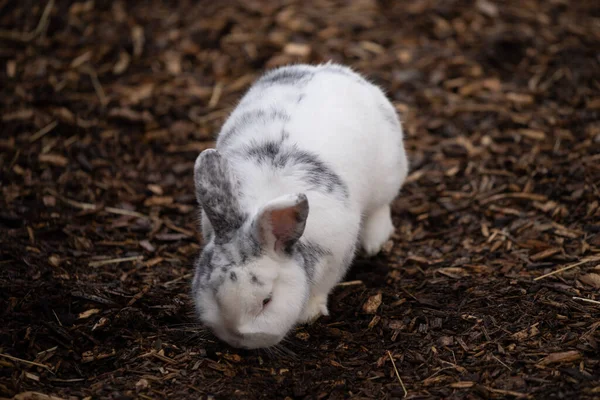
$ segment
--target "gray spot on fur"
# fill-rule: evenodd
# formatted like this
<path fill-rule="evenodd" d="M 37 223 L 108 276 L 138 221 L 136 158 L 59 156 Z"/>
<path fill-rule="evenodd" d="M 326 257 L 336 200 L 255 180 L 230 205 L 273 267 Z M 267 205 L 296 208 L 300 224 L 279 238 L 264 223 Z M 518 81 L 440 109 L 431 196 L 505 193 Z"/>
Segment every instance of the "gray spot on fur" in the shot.
<path fill-rule="evenodd" d="M 262 250 L 250 226 L 231 233 L 229 242 L 223 243 L 212 241 L 207 244 L 196 261 L 195 266 L 195 275 L 193 283 L 193 294 L 200 288 L 210 286 L 213 290 L 217 290 L 220 285 L 224 283 L 227 273 L 230 280 L 234 281 L 239 277 L 232 269 L 242 267 L 254 259 L 259 258 L 262 254 Z"/>
<path fill-rule="evenodd" d="M 400 129 L 400 125 L 398 117 L 395 111 L 388 106 L 384 104 L 380 104 L 379 109 L 385 120 L 391 126 L 396 129 Z"/>
<path fill-rule="evenodd" d="M 215 243 L 223 243 L 229 240 L 232 233 L 241 227 L 246 217 L 241 211 L 237 200 L 239 191 L 234 187 L 236 179 L 231 172 L 227 162 L 221 155 L 214 150 L 205 150 L 199 157 L 196 163 L 195 174 L 196 195 L 203 210 L 210 222 L 215 234 Z"/>
<path fill-rule="evenodd" d="M 304 242 L 300 241 L 294 246 L 292 255 L 297 261 L 303 265 L 309 279 L 312 279 L 314 275 L 316 265 L 320 262 L 322 258 L 330 254 L 330 252 L 321 246 L 313 242 Z"/>
<path fill-rule="evenodd" d="M 307 83 L 313 77 L 314 73 L 313 71 L 293 66 L 286 66 L 269 71 L 261 78 L 257 81 L 256 85 L 273 85 L 277 84 L 282 85 L 298 85 Z"/>
<path fill-rule="evenodd" d="M 251 110 L 234 117 L 232 126 L 226 130 L 221 132 L 218 139 L 219 147 L 223 146 L 233 138 L 238 135 L 249 126 L 257 124 L 263 125 L 266 127 L 272 124 L 284 124 L 290 120 L 290 115 L 283 110 L 275 109 L 267 110 L 258 110 Z"/>
<path fill-rule="evenodd" d="M 255 274 L 251 273 L 250 272 L 251 279 L 251 283 L 259 286 L 263 286 L 265 284 L 259 280 Z"/>
<path fill-rule="evenodd" d="M 240 151 L 241 154 L 250 159 L 255 159 L 258 164 L 267 164 L 275 168 L 287 168 L 294 169 L 300 172 L 304 181 L 310 185 L 312 189 L 328 193 L 336 193 L 345 198 L 349 196 L 348 188 L 339 175 L 338 175 L 325 163 L 315 154 L 298 148 L 296 144 L 287 144 L 284 136 L 278 141 L 269 140 L 262 142 L 253 144 Z"/>
<path fill-rule="evenodd" d="M 207 245 L 203 250 L 196 260 L 195 263 L 195 275 L 192 289 L 194 294 L 198 289 L 205 286 L 210 275 L 214 267 L 212 262 L 213 254 L 214 254 L 212 245 Z"/>
<path fill-rule="evenodd" d="M 211 241 L 214 237 L 214 231 L 209 222 L 206 226 L 202 226 L 203 238 L 204 243 L 207 243 Z"/>

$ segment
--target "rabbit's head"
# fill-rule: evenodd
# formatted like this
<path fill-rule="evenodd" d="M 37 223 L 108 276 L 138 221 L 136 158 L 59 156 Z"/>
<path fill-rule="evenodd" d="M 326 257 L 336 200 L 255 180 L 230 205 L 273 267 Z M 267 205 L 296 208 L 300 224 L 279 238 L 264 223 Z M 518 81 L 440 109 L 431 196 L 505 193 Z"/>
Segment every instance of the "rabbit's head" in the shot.
<path fill-rule="evenodd" d="M 240 195 L 236 178 L 227 161 L 215 150 L 210 149 L 201 153 L 196 162 L 195 169 L 196 194 L 203 213 L 202 218 L 205 246 L 196 263 L 193 291 L 194 300 L 200 320 L 221 339 L 235 347 L 250 348 L 268 347 L 277 344 L 296 323 L 307 301 L 309 290 L 309 284 L 302 254 L 295 250 L 304 231 L 309 210 L 308 201 L 304 194 L 287 195 L 274 199 L 255 211 L 244 211 L 240 206 Z"/>

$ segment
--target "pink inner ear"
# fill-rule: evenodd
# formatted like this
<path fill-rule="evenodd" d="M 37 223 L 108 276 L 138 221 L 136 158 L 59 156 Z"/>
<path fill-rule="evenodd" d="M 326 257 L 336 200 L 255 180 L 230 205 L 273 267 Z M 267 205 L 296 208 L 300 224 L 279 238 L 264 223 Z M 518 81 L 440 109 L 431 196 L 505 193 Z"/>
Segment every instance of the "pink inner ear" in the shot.
<path fill-rule="evenodd" d="M 271 212 L 272 233 L 276 239 L 275 246 L 275 250 L 279 251 L 291 237 L 293 237 L 297 222 L 297 214 L 294 207 L 279 210 L 275 210 Z"/>

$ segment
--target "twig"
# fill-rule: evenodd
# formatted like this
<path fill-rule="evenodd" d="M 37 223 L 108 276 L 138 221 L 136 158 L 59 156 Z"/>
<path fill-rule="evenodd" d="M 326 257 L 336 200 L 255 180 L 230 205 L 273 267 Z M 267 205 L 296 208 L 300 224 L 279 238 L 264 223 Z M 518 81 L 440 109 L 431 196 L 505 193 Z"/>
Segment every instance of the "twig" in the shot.
<path fill-rule="evenodd" d="M 223 91 L 223 83 L 218 81 L 214 87 L 211 97 L 208 104 L 208 109 L 212 109 L 216 107 L 219 101 Z"/>
<path fill-rule="evenodd" d="M 54 310 L 52 310 L 53 313 L 59 325 L 59 326 L 63 327 L 63 325 L 58 316 Z"/>
<path fill-rule="evenodd" d="M 526 399 L 532 398 L 532 396 L 528 394 L 513 391 L 507 390 L 497 389 L 485 386 L 483 387 L 490 392 L 507 396 L 512 396 L 518 398 L 528 398 Z"/>
<path fill-rule="evenodd" d="M 533 193 L 499 193 L 501 194 L 494 195 L 480 201 L 480 204 L 483 205 L 499 200 L 506 199 L 516 199 L 536 201 L 543 201 L 547 200 L 547 196 L 542 195 Z"/>
<path fill-rule="evenodd" d="M 137 261 L 143 259 L 143 256 L 130 256 L 132 257 L 127 257 L 111 259 L 98 261 L 91 262 L 87 265 L 93 267 L 97 267 L 106 265 L 111 264 L 115 264 L 132 261 Z"/>
<path fill-rule="evenodd" d="M 46 192 L 58 198 L 64 202 L 76 208 L 78 208 L 84 210 L 95 210 L 96 208 L 96 204 L 77 202 L 79 201 L 72 200 L 61 195 L 53 189 L 48 188 L 47 187 Z"/>
<path fill-rule="evenodd" d="M 600 305 L 600 301 L 579 297 L 572 297 L 572 299 L 577 300 L 578 300 L 591 303 L 593 304 Z"/>
<path fill-rule="evenodd" d="M 20 148 L 19 150 L 18 148 L 13 158 L 10 163 L 8 168 L 9 170 L 12 169 L 15 164 L 16 163 L 21 152 Z"/>
<path fill-rule="evenodd" d="M 502 365 L 508 369 L 508 370 L 512 372 L 514 370 L 509 366 L 507 365 L 498 358 L 495 355 L 491 354 L 492 357 Z"/>
<path fill-rule="evenodd" d="M 50 367 L 44 364 L 39 363 L 26 360 L 22 359 L 12 356 L 6 354 L 0 353 L 0 357 L 3 357 L 8 359 L 26 364 L 43 368 L 54 374 L 54 373 Z"/>
<path fill-rule="evenodd" d="M 106 207 L 105 206 L 104 211 L 114 214 L 129 216 L 133 217 L 150 219 L 152 218 L 144 214 L 134 211 L 123 209 L 112 207 Z"/>
<path fill-rule="evenodd" d="M 50 0 L 44 9 L 37 26 L 33 31 L 22 33 L 17 32 L 13 31 L 8 31 L 0 30 L 0 38 L 9 39 L 17 41 L 25 42 L 29 42 L 34 39 L 38 36 L 44 31 L 47 26 L 50 13 L 54 5 L 54 0 Z"/>
<path fill-rule="evenodd" d="M 337 287 L 354 286 L 360 285 L 364 284 L 362 280 L 354 280 L 352 281 L 342 282 L 338 284 L 337 283 Z"/>
<path fill-rule="evenodd" d="M 412 294 L 402 287 L 400 287 L 400 289 L 413 299 L 418 302 L 420 301 L 413 295 Z"/>
<path fill-rule="evenodd" d="M 95 91 L 98 98 L 102 107 L 105 107 L 109 101 L 106 96 L 102 86 L 100 82 L 96 71 L 90 67 L 86 66 L 81 68 L 82 72 L 88 74 L 90 78 Z"/>
<path fill-rule="evenodd" d="M 398 371 L 391 353 L 389 350 L 387 352 L 390 359 L 392 363 L 395 373 L 402 388 L 404 392 L 404 397 L 407 397 L 408 393 L 406 388 L 400 376 L 399 371 Z"/>
<path fill-rule="evenodd" d="M 184 275 L 162 284 L 163 287 L 167 287 L 174 283 L 176 283 L 184 279 L 187 279 L 191 277 L 193 275 L 190 273 Z"/>
<path fill-rule="evenodd" d="M 58 125 L 58 121 L 55 120 L 44 127 L 34 134 L 29 138 L 29 142 L 32 143 L 36 141 L 51 131 Z"/>
<path fill-rule="evenodd" d="M 140 355 L 135 358 L 136 359 L 143 358 L 154 357 L 171 365 L 177 363 L 172 359 L 166 356 L 162 355 L 158 353 L 154 350 L 150 350 L 152 351 Z"/>
<path fill-rule="evenodd" d="M 541 276 L 534 279 L 534 281 L 537 281 L 542 279 L 565 271 L 576 267 L 586 263 L 596 261 L 600 261 L 600 255 L 595 255 L 597 256 L 591 256 L 583 259 L 577 262 L 559 269 Z"/>
<path fill-rule="evenodd" d="M 166 218 L 162 220 L 166 227 L 172 230 L 183 234 L 189 237 L 193 237 L 196 235 L 195 232 L 191 231 L 187 229 L 176 226 L 174 223 L 167 218 Z"/>

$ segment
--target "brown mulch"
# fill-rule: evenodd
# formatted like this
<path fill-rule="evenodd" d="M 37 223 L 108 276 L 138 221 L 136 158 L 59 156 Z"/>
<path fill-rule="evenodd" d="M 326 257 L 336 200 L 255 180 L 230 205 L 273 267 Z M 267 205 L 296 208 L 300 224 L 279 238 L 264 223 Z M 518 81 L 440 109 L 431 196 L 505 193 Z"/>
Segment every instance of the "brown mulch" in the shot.
<path fill-rule="evenodd" d="M 291 398 L 295 399 L 392 398 L 405 398 L 565 398 L 600 398 L 600 5 L 597 1 L 533 0 L 297 1 L 20 1 L 0 0 L 0 397 L 20 399 L 79 398 L 133 399 L 194 398 Z M 246 87 L 266 68 L 291 62 L 319 62 L 331 59 L 349 64 L 386 89 L 404 121 L 412 171 L 394 207 L 397 232 L 381 256 L 357 259 L 347 281 L 331 295 L 331 316 L 297 329 L 279 349 L 242 352 L 220 343 L 195 323 L 190 298 L 191 262 L 201 248 L 192 180 L 193 163 L 198 152 L 213 145 L 214 134 Z"/>

